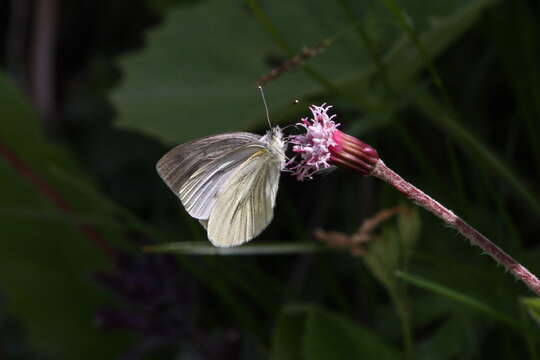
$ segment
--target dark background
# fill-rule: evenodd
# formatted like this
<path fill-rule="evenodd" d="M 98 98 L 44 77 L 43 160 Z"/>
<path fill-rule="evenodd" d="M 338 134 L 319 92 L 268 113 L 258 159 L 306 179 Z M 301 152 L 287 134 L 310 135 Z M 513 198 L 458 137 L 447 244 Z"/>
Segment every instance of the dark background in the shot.
<path fill-rule="evenodd" d="M 158 159 L 174 145 L 231 129 L 263 133 L 267 127 L 256 81 L 276 68 L 280 74 L 264 85 L 273 123 L 286 126 L 308 115 L 307 105 L 331 103 L 342 130 L 372 145 L 391 168 L 453 210 L 535 273 L 540 273 L 539 234 L 540 116 L 540 8 L 537 1 L 437 0 L 296 1 L 141 0 L 89 1 L 30 0 L 0 1 L 0 359 L 414 359 L 538 359 L 540 303 L 528 289 L 439 220 L 406 200 L 400 193 L 380 181 L 339 170 L 302 183 L 283 172 L 273 222 L 253 243 L 216 254 L 196 220 L 190 219 L 153 169 Z M 368 218 L 376 221 L 372 229 L 357 230 Z"/>

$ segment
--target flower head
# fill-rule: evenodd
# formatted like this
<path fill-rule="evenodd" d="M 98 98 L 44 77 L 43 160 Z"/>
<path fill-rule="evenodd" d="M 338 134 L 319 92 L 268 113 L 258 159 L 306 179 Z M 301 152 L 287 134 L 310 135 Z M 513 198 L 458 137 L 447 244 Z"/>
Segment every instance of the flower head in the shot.
<path fill-rule="evenodd" d="M 289 162 L 289 169 L 298 180 L 311 179 L 313 174 L 319 170 L 335 166 L 345 167 L 359 172 L 364 175 L 369 175 L 373 169 L 379 157 L 375 149 L 356 138 L 346 134 L 337 129 L 340 124 L 333 121 L 336 115 L 329 116 L 328 112 L 331 107 L 324 104 L 320 106 L 313 105 L 309 107 L 312 113 L 312 118 L 303 118 L 297 125 L 301 126 L 306 130 L 305 134 L 289 136 L 289 141 L 293 146 L 293 152 L 299 155 L 299 159 L 295 158 Z"/>

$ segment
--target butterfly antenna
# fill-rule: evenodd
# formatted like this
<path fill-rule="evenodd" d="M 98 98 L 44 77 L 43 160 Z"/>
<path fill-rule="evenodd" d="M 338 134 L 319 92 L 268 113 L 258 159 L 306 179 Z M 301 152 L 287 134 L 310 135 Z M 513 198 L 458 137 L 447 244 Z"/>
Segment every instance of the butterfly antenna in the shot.
<path fill-rule="evenodd" d="M 258 87 L 260 91 L 262 98 L 266 113 L 266 118 L 271 129 L 272 127 L 272 125 L 270 120 L 268 107 L 267 104 L 264 93 L 262 86 L 259 85 Z"/>

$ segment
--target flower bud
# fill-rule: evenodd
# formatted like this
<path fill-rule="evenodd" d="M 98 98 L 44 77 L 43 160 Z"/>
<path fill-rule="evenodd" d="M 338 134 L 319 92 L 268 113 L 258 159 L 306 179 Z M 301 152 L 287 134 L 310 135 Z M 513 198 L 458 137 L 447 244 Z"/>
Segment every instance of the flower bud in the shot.
<path fill-rule="evenodd" d="M 313 174 L 319 170 L 335 166 L 351 169 L 365 175 L 370 175 L 379 159 L 377 151 L 369 145 L 350 135 L 344 133 L 337 129 L 340 124 L 333 121 L 335 115 L 329 116 L 328 111 L 331 107 L 324 104 L 320 106 L 311 105 L 312 118 L 304 118 L 298 124 L 306 129 L 306 134 L 289 136 L 289 142 L 293 144 L 293 152 L 299 155 L 299 159 L 292 159 L 287 166 L 298 180 L 311 179 Z"/>

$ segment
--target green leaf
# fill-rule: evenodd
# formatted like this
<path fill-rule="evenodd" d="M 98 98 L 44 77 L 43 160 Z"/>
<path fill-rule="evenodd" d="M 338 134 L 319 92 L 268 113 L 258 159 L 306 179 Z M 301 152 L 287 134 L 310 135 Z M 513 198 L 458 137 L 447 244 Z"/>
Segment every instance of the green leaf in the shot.
<path fill-rule="evenodd" d="M 418 241 L 420 232 L 421 226 L 420 218 L 418 214 L 417 208 L 403 207 L 404 210 L 399 213 L 398 220 L 398 227 L 400 238 L 402 246 L 402 251 L 405 265 L 411 257 L 414 249 Z"/>
<path fill-rule="evenodd" d="M 390 291 L 396 291 L 396 281 L 395 272 L 401 269 L 405 269 L 407 263 L 411 256 L 418 239 L 420 228 L 420 219 L 417 212 L 417 209 L 404 206 L 400 212 L 398 218 L 398 226 L 393 225 L 385 227 L 381 236 L 374 237 L 371 241 L 367 252 L 362 258 L 368 268 L 377 279 Z"/>
<path fill-rule="evenodd" d="M 293 305 L 284 309 L 277 322 L 274 330 L 272 346 L 272 359 L 278 360 L 296 359 L 313 360 L 370 359 L 385 360 L 402 358 L 401 354 L 372 331 L 358 323 L 340 315 L 309 305 Z"/>
<path fill-rule="evenodd" d="M 540 299 L 538 298 L 522 298 L 521 301 L 528 311 L 531 317 L 537 324 L 538 325 L 540 325 Z"/>
<path fill-rule="evenodd" d="M 147 252 L 157 252 L 174 253 L 190 255 L 279 255 L 294 254 L 311 253 L 323 248 L 313 243 L 277 243 L 255 244 L 249 244 L 238 247 L 226 248 L 215 247 L 206 241 L 185 241 L 181 242 L 171 243 L 146 247 L 143 249 Z"/>
<path fill-rule="evenodd" d="M 509 184 L 520 197 L 538 214 L 540 214 L 540 202 L 537 195 L 532 191 L 510 166 L 503 161 L 487 146 L 474 134 L 468 131 L 464 126 L 459 123 L 451 112 L 444 105 L 440 104 L 434 96 L 425 93 L 416 100 L 415 107 L 438 126 L 445 130 L 449 136 L 453 137 L 455 141 L 467 151 L 484 168 L 488 168 Z"/>
<path fill-rule="evenodd" d="M 521 1 L 506 2 L 502 2 L 498 10 L 491 13 L 489 18 L 493 26 L 489 26 L 489 33 L 495 41 L 495 48 L 503 64 L 506 75 L 515 92 L 515 100 L 518 104 L 518 117 L 524 120 L 527 127 L 526 136 L 530 137 L 526 144 L 531 147 L 531 154 L 535 156 L 536 164 L 540 164 L 540 130 L 537 119 L 540 115 L 540 73 L 537 65 L 540 61 L 540 27 L 536 18 L 532 3 Z"/>
<path fill-rule="evenodd" d="M 392 291 L 396 289 L 396 279 L 394 273 L 400 266 L 399 241 L 399 235 L 395 229 L 390 228 L 385 230 L 383 236 L 374 237 L 371 241 L 372 242 L 366 254 L 362 257 L 367 267 L 375 277 L 380 282 L 389 290 Z"/>
<path fill-rule="evenodd" d="M 111 301 L 92 279 L 92 273 L 108 266 L 109 260 L 77 223 L 67 222 L 52 222 L 46 219 L 25 216 L 17 217 L 2 217 L 0 219 L 0 237 L 2 241 L 2 251 L 0 255 L 0 287 L 6 294 L 9 311 L 21 321 L 35 350 L 57 359 L 88 359 L 111 358 L 118 354 L 119 342 L 124 337 L 99 330 L 93 322 L 94 313 L 104 304 Z M 69 188 L 60 186 L 49 173 L 50 167 L 59 167 L 79 176 L 83 176 L 65 150 L 60 147 L 49 144 L 40 134 L 35 115 L 26 100 L 4 76 L 0 73 L 0 105 L 3 121 L 0 136 L 0 196 L 2 207 L 32 211 L 36 213 L 63 212 L 86 219 L 107 216 L 104 211 Z M 104 238 L 118 238 L 118 233 L 102 232 Z"/>
<path fill-rule="evenodd" d="M 271 360 L 299 360 L 303 358 L 302 353 L 303 336 L 305 329 L 305 314 L 284 311 L 278 318 L 274 331 L 272 339 Z"/>
<path fill-rule="evenodd" d="M 201 136 L 224 131 L 250 128 L 264 124 L 264 111 L 254 84 L 256 80 L 276 67 L 274 59 L 285 60 L 306 46 L 312 46 L 330 38 L 336 39 L 328 50 L 310 60 L 306 72 L 290 71 L 265 88 L 271 108 L 279 109 L 276 121 L 282 120 L 279 115 L 299 111 L 290 107 L 293 97 L 331 90 L 334 84 L 340 84 L 344 94 L 367 107 L 381 102 L 380 96 L 373 91 L 372 81 L 377 72 L 370 55 L 354 35 L 351 24 L 346 28 L 336 28 L 336 24 L 348 24 L 350 18 L 339 5 L 320 0 L 291 2 L 265 2 L 263 17 L 257 17 L 245 6 L 214 0 L 210 0 L 190 7 L 179 7 L 169 12 L 164 25 L 150 32 L 145 49 L 122 59 L 121 64 L 126 79 L 111 95 L 119 114 L 118 124 L 156 136 L 166 142 L 177 143 Z M 393 82 L 403 83 L 412 79 L 425 65 L 424 59 L 418 55 L 414 46 L 397 27 L 385 25 L 389 14 L 381 3 L 351 2 L 352 12 L 362 15 L 360 19 L 390 68 L 389 73 Z M 491 1 L 434 1 L 429 6 L 411 7 L 409 15 L 421 33 L 421 40 L 428 50 L 430 56 L 436 56 L 475 22 Z M 180 41 L 188 33 L 188 41 Z M 275 22 L 261 24 L 266 19 Z M 207 14 L 221 14 L 211 18 Z"/>
<path fill-rule="evenodd" d="M 520 325 L 517 321 L 503 313 L 493 308 L 487 304 L 467 295 L 420 277 L 398 271 L 396 275 L 400 278 L 417 286 L 441 295 L 475 310 L 478 312 L 483 314 L 496 321 L 516 329 L 521 329 Z"/>
<path fill-rule="evenodd" d="M 401 92 L 409 88 L 411 83 L 422 70 L 437 56 L 468 30 L 478 21 L 485 10 L 495 4 L 498 1 L 486 0 L 476 0 L 464 2 L 458 1 L 450 2 L 430 1 L 428 6 L 424 6 L 429 3 L 411 2 L 408 6 L 404 3 L 401 12 L 405 12 L 409 22 L 414 24 L 414 30 L 417 35 L 418 41 L 424 49 L 425 53 L 420 52 L 417 44 L 407 34 L 403 34 L 394 42 L 392 47 L 384 53 L 383 63 L 386 68 L 389 80 L 393 87 Z M 366 79 L 369 73 L 365 73 L 357 79 L 353 79 L 347 87 L 366 87 Z M 381 13 L 381 17 L 391 17 L 390 12 L 385 8 Z"/>
<path fill-rule="evenodd" d="M 401 355 L 397 351 L 387 344 L 374 333 L 361 325 L 347 318 L 322 310 L 316 309 L 312 309 L 307 312 L 306 329 L 304 340 L 304 354 L 306 360 L 347 360 L 351 359 L 378 360 L 401 359 Z"/>
<path fill-rule="evenodd" d="M 478 336 L 470 320 L 463 316 L 454 315 L 442 323 L 435 331 L 431 331 L 429 338 L 421 342 L 418 347 L 418 359 L 426 360 L 433 359 L 443 360 L 460 359 L 464 360 L 473 358 L 477 355 L 476 350 L 477 342 L 479 341 Z"/>

